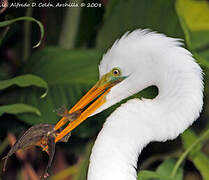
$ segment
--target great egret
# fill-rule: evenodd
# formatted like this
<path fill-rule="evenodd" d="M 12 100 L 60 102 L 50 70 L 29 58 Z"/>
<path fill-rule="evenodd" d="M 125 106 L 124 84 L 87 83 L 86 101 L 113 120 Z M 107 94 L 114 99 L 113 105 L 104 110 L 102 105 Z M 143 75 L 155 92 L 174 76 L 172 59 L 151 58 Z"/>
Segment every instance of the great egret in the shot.
<path fill-rule="evenodd" d="M 99 67 L 100 79 L 97 83 L 69 112 L 71 113 L 79 110 L 83 111 L 79 118 L 72 122 L 57 136 L 56 141 L 58 141 L 88 117 L 95 114 L 128 97 L 140 91 L 149 86 L 154 85 L 158 87 L 159 93 L 154 99 L 132 99 L 123 104 L 112 113 L 107 119 L 101 131 L 98 136 L 92 151 L 88 173 L 88 180 L 137 180 L 137 175 L 136 170 L 138 157 L 143 147 L 152 141 L 164 141 L 174 139 L 194 122 L 198 118 L 202 108 L 203 102 L 203 84 L 202 71 L 200 67 L 195 61 L 191 53 L 182 47 L 179 39 L 170 38 L 158 33 L 147 30 L 136 30 L 122 36 L 122 38 L 116 41 L 112 47 L 103 57 Z M 65 118 L 63 118 L 55 125 L 58 130 L 65 122 Z"/>

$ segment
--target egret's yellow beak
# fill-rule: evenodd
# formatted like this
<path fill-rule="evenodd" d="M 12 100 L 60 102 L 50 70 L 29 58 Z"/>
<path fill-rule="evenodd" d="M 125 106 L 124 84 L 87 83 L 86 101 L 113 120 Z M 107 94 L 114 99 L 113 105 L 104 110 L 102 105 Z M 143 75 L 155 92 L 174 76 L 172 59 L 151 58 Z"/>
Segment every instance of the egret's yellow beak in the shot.
<path fill-rule="evenodd" d="M 64 130 L 59 133 L 55 140 L 55 142 L 59 141 L 60 140 L 80 124 L 92 114 L 93 114 L 95 110 L 105 103 L 106 99 L 105 98 L 107 94 L 113 86 L 114 86 L 120 82 L 125 78 L 120 76 L 116 77 L 112 76 L 112 72 L 105 74 L 92 88 L 85 94 L 71 110 L 69 110 L 69 113 L 73 113 L 77 111 L 81 111 L 81 112 L 80 116 L 69 124 Z M 63 126 L 66 122 L 66 117 L 63 117 L 55 126 L 55 130 L 57 130 Z"/>

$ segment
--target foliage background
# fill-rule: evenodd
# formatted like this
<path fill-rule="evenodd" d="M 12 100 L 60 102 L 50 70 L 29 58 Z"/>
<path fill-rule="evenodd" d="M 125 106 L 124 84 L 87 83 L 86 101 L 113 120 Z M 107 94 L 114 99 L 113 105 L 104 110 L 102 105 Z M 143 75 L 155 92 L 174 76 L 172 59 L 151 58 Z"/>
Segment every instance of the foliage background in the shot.
<path fill-rule="evenodd" d="M 2 158 L 8 152 L 13 135 L 17 137 L 24 130 L 37 123 L 50 123 L 55 124 L 59 119 L 54 110 L 65 104 L 69 109 L 77 102 L 98 79 L 98 71 L 97 67 L 103 53 L 125 32 L 140 28 L 148 28 L 165 34 L 169 36 L 184 39 L 185 47 L 192 52 L 203 69 L 205 86 L 203 111 L 200 117 L 191 128 L 175 140 L 164 143 L 150 143 L 143 151 L 139 159 L 139 170 L 146 170 L 139 173 L 140 180 L 147 179 L 167 179 L 172 178 L 176 180 L 209 180 L 209 143 L 208 138 L 209 120 L 209 81 L 209 2 L 205 0 L 90 0 L 77 0 L 76 3 L 89 3 L 101 4 L 101 7 L 81 8 L 31 8 L 0 8 L 0 14 L 0 109 L 0 153 Z M 106 118 L 119 104 L 118 104 L 89 119 L 72 132 L 72 136 L 67 144 L 58 143 L 56 147 L 56 155 L 51 170 L 52 174 L 49 179 L 60 179 L 85 180 L 87 170 L 90 151 L 94 141 Z M 0 172 L 0 178 L 5 180 L 16 179 L 39 179 L 39 175 L 43 172 L 47 161 L 47 155 L 43 153 L 37 148 L 32 148 L 10 158 L 6 173 Z M 153 86 L 133 96 L 139 97 L 154 98 L 157 93 Z M 36 48 L 32 48 L 37 42 L 41 34 L 43 36 L 40 46 Z M 49 0 L 37 1 L 35 3 L 50 3 Z M 40 96 L 48 92 L 47 96 L 41 99 Z M 182 162 L 177 170 L 176 162 Z M 10 4 L 17 1 L 4 1 Z M 0 161 L 0 169 L 4 162 Z M 67 1 L 60 0 L 60 4 Z M 25 16 L 21 20 L 16 18 Z M 43 33 L 42 23 L 43 24 L 45 33 Z M 34 1 L 28 0 L 28 4 Z"/>

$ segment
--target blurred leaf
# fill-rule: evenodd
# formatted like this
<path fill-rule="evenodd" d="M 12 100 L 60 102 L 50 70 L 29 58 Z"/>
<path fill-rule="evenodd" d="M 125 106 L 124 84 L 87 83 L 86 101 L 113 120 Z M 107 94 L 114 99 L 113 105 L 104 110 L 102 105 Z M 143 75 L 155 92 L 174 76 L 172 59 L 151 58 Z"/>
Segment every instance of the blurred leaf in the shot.
<path fill-rule="evenodd" d="M 33 113 L 40 116 L 41 115 L 40 111 L 36 108 L 32 106 L 24 104 L 14 104 L 10 105 L 6 105 L 0 106 L 0 116 L 4 113 L 14 114 L 27 113 Z"/>
<path fill-rule="evenodd" d="M 187 129 L 181 136 L 184 149 L 187 149 L 196 139 L 197 141 L 197 138 L 195 134 L 191 129 Z M 199 144 L 194 148 L 193 149 L 190 153 L 190 155 L 193 155 L 201 150 L 202 146 L 202 144 Z"/>
<path fill-rule="evenodd" d="M 106 10 L 105 8 L 104 20 L 108 19 L 114 11 L 117 6 L 117 3 L 118 5 L 119 1 L 123 1 L 121 0 L 112 0 L 108 2 L 107 5 Z"/>
<path fill-rule="evenodd" d="M 181 14 L 189 28 L 190 29 L 194 31 L 205 30 L 209 30 L 209 5 L 207 1 L 205 0 L 200 1 L 194 0 L 177 0 L 177 6 L 178 10 Z"/>
<path fill-rule="evenodd" d="M 58 180 L 68 178 L 70 176 L 75 176 L 73 175 L 77 174 L 78 170 L 78 166 L 76 165 L 72 165 L 74 166 L 71 166 L 61 171 L 60 171 L 54 175 L 53 175 L 47 179 L 51 180 Z"/>
<path fill-rule="evenodd" d="M 7 33 L 9 29 L 9 27 L 6 27 L 1 31 L 0 36 L 0 46 L 2 44 L 3 40 Z"/>
<path fill-rule="evenodd" d="M 92 148 L 94 144 L 94 143 L 95 142 L 91 141 L 87 144 L 86 149 L 86 151 L 84 157 L 86 159 L 84 159 L 79 167 L 78 173 L 76 174 L 72 180 L 85 180 L 87 179 L 87 175 L 89 163 L 89 160 Z"/>
<path fill-rule="evenodd" d="M 34 46 L 34 48 L 39 46 L 40 45 L 42 40 L 44 36 L 44 29 L 43 24 L 39 21 L 31 17 L 23 16 L 24 17 L 19 17 L 14 19 L 8 20 L 1 22 L 0 23 L 0 27 L 3 27 L 8 26 L 18 21 L 32 21 L 37 23 L 40 29 L 41 34 L 39 42 Z"/>
<path fill-rule="evenodd" d="M 1 142 L 0 147 L 0 156 L 8 146 L 9 145 L 9 141 L 8 141 L 7 137 Z"/>
<path fill-rule="evenodd" d="M 68 50 L 56 47 L 48 47 L 33 54 L 33 55 L 28 61 L 22 69 L 22 72 L 25 73 L 29 72 L 32 74 L 37 75 L 41 77 L 47 81 L 51 85 L 58 85 L 56 84 L 62 85 L 70 83 L 81 83 L 91 85 L 98 80 L 98 65 L 102 56 L 101 52 L 93 49 L 91 50 Z"/>
<path fill-rule="evenodd" d="M 176 161 L 177 160 L 171 159 L 167 159 L 169 160 L 165 160 L 157 169 L 156 172 L 161 175 L 164 176 L 169 177 L 175 165 Z M 183 167 L 179 168 L 174 179 L 177 180 L 183 180 L 183 168 L 181 168 Z"/>
<path fill-rule="evenodd" d="M 187 42 L 188 47 L 192 50 L 197 49 L 204 48 L 204 47 L 209 45 L 209 3 L 205 0 L 200 1 L 194 0 L 177 0 L 176 3 L 176 10 L 180 20 L 182 28 L 183 28 Z"/>
<path fill-rule="evenodd" d="M 186 158 L 195 148 L 196 147 L 204 140 L 209 136 L 209 129 L 205 131 L 204 131 L 202 135 L 198 137 L 195 141 L 191 143 L 185 151 L 186 152 L 183 152 L 181 156 L 180 156 L 173 169 L 171 173 L 171 176 L 170 177 L 174 178 L 176 176 L 177 172 L 180 167 L 180 166 L 182 163 Z"/>
<path fill-rule="evenodd" d="M 138 175 L 138 180 L 151 180 L 155 179 L 156 180 L 156 179 L 161 180 L 172 180 L 168 177 L 165 177 L 155 172 L 146 170 L 142 170 L 144 171 L 140 171 Z"/>
<path fill-rule="evenodd" d="M 209 165 L 209 160 L 208 156 L 207 156 L 202 152 L 197 153 L 195 156 L 192 157 L 189 157 L 192 161 L 197 169 L 198 169 L 204 180 L 208 180 L 209 178 L 209 173 L 208 169 Z"/>
<path fill-rule="evenodd" d="M 29 74 L 24 75 L 18 76 L 17 77 L 7 80 L 0 81 L 0 90 L 7 88 L 13 85 L 16 85 L 22 87 L 33 86 L 31 85 L 35 86 L 45 88 L 46 90 L 44 94 L 42 94 L 41 98 L 45 97 L 47 94 L 48 90 L 48 86 L 46 82 L 44 80 L 37 76 Z"/>
<path fill-rule="evenodd" d="M 149 0 L 121 0 L 116 3 L 114 2 L 107 4 L 107 8 L 106 10 L 107 14 L 105 14 L 104 24 L 98 36 L 97 41 L 97 47 L 104 49 L 106 49 L 110 47 L 116 39 L 117 39 L 125 32 L 140 28 L 149 28 L 156 31 L 164 33 L 169 36 L 174 37 L 183 38 L 183 33 L 180 26 L 175 10 L 175 0 L 166 1 L 168 0 L 155 0 L 157 1 Z"/>
<path fill-rule="evenodd" d="M 199 144 L 190 152 L 189 157 L 189 159 L 193 162 L 195 166 L 200 172 L 204 180 L 208 180 L 209 178 L 209 173 L 208 169 L 209 165 L 209 159 L 201 150 L 202 145 L 200 144 L 199 146 Z M 186 150 L 193 142 L 195 142 L 198 138 L 192 130 L 186 130 L 181 136 L 183 144 L 183 146 Z"/>
<path fill-rule="evenodd" d="M 194 52 L 193 54 L 198 63 L 202 66 L 204 66 L 208 68 L 209 68 L 209 50 L 201 53 L 196 53 Z"/>

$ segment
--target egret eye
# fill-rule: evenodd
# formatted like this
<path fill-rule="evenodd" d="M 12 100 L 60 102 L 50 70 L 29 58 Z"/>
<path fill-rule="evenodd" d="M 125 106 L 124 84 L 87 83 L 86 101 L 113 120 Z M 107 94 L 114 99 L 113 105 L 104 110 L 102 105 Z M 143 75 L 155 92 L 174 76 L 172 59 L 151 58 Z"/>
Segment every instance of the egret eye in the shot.
<path fill-rule="evenodd" d="M 121 73 L 120 69 L 116 68 L 113 68 L 112 73 L 114 76 L 120 76 L 121 74 Z"/>

